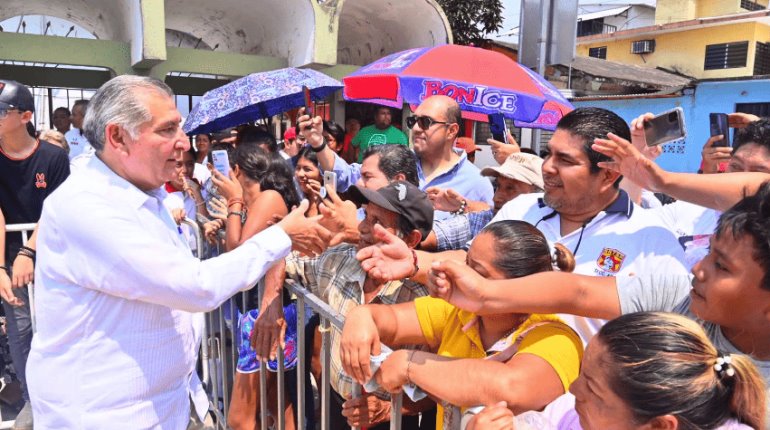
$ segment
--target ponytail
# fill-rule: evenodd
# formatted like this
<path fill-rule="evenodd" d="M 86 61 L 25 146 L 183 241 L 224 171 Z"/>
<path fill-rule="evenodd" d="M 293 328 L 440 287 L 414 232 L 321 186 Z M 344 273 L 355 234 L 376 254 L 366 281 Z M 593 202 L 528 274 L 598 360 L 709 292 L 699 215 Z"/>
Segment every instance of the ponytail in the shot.
<path fill-rule="evenodd" d="M 564 272 L 572 272 L 574 269 L 576 264 L 574 256 L 570 250 L 560 243 L 556 243 L 554 246 L 554 251 L 552 261 L 553 265 L 561 271 Z"/>
<path fill-rule="evenodd" d="M 726 371 L 717 372 L 717 376 L 724 383 L 729 384 L 731 389 L 729 407 L 731 414 L 739 421 L 753 428 L 762 429 L 766 427 L 766 400 L 764 380 L 750 359 L 744 355 L 734 354 L 729 356 L 731 360 L 730 366 L 733 370 L 733 376 L 727 376 Z"/>

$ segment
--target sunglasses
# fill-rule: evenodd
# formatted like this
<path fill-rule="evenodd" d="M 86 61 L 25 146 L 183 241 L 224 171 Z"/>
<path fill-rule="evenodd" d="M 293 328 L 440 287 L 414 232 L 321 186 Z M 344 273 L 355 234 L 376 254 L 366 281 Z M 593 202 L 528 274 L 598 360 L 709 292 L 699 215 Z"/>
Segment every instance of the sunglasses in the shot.
<path fill-rule="evenodd" d="M 440 124 L 449 125 L 454 123 L 447 122 L 434 120 L 434 119 L 428 116 L 418 116 L 414 115 L 406 118 L 406 123 L 408 128 L 413 128 L 415 124 L 419 124 L 419 125 L 422 130 L 426 130 L 430 128 L 434 124 Z"/>

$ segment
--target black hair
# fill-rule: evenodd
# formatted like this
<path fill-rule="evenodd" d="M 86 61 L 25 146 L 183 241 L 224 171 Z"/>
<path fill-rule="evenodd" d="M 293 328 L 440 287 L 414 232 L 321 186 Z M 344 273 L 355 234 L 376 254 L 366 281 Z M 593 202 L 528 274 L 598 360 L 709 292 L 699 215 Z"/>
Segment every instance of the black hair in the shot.
<path fill-rule="evenodd" d="M 753 240 L 754 246 L 753 258 L 765 272 L 760 284 L 763 289 L 770 290 L 770 182 L 765 182 L 758 190 L 756 194 L 745 197 L 720 216 L 715 233 L 718 237 L 729 232 L 735 240 L 747 235 Z"/>
<path fill-rule="evenodd" d="M 191 154 L 193 158 L 194 161 L 197 161 L 197 152 L 195 149 L 191 144 L 189 148 L 186 152 Z"/>
<path fill-rule="evenodd" d="M 671 415 L 676 416 L 680 430 L 715 429 L 732 418 L 753 428 L 764 428 L 766 395 L 762 378 L 750 358 L 742 354 L 729 354 L 732 374 L 715 368 L 716 360 L 725 354 L 716 349 L 701 326 L 697 322 L 682 315 L 659 312 L 640 312 L 623 315 L 606 323 L 595 337 L 607 348 L 599 365 L 607 368 L 609 388 L 629 407 L 635 424 L 643 425 L 660 416 Z"/>
<path fill-rule="evenodd" d="M 84 112 L 83 112 L 85 115 L 85 112 L 89 103 L 89 101 L 84 99 L 80 99 L 78 100 L 77 100 L 73 103 L 72 110 L 79 106 L 83 108 Z"/>
<path fill-rule="evenodd" d="M 610 132 L 626 140 L 631 141 L 630 129 L 627 123 L 620 116 L 606 109 L 592 107 L 576 108 L 563 117 L 557 124 L 557 129 L 567 131 L 572 135 L 581 137 L 584 141 L 583 149 L 589 160 L 591 173 L 596 174 L 601 170 L 598 166 L 598 162 L 612 161 L 611 158 L 593 150 L 592 146 L 596 138 L 606 139 Z M 614 187 L 618 187 L 622 177 L 618 177 Z"/>
<path fill-rule="evenodd" d="M 554 262 L 561 271 L 570 272 L 574 269 L 575 261 L 571 252 L 559 243 L 555 245 L 555 252 L 552 251 L 550 246 L 542 233 L 532 225 L 524 221 L 514 220 L 505 220 L 489 224 L 482 230 L 481 234 L 489 234 L 493 236 L 495 241 L 494 247 L 496 256 L 492 264 L 506 275 L 508 279 L 521 277 L 536 273 L 553 270 Z"/>
<path fill-rule="evenodd" d="M 734 150 L 738 150 L 742 146 L 746 144 L 755 144 L 763 147 L 770 152 L 770 119 L 761 119 L 750 123 L 750 124 L 745 127 L 736 131 L 734 143 Z"/>
<path fill-rule="evenodd" d="M 63 111 L 66 112 L 67 116 L 70 116 L 71 114 L 70 110 L 66 107 L 62 106 L 63 107 L 59 107 L 54 110 L 53 113 L 55 113 L 59 111 Z"/>
<path fill-rule="evenodd" d="M 331 121 L 323 121 L 323 130 L 331 135 L 341 148 L 341 146 L 344 142 L 346 132 L 344 128 L 340 125 L 335 122 Z"/>
<path fill-rule="evenodd" d="M 415 154 L 407 147 L 403 145 L 387 144 L 389 145 L 378 145 L 370 147 L 365 151 L 363 158 L 364 160 L 369 157 L 375 155 L 379 155 L 378 167 L 383 173 L 389 181 L 393 181 L 396 175 L 400 173 L 405 176 L 405 181 L 419 187 L 419 181 L 417 171 L 417 159 Z"/>
<path fill-rule="evenodd" d="M 240 143 L 233 151 L 230 164 L 239 166 L 240 171 L 250 179 L 259 183 L 262 190 L 273 190 L 281 194 L 286 205 L 290 209 L 294 206 L 298 205 L 300 200 L 293 182 L 293 175 L 287 164 L 280 156 L 267 153 L 254 141 Z"/>
<path fill-rule="evenodd" d="M 318 160 L 317 153 L 313 151 L 311 145 L 306 145 L 301 148 L 296 157 L 297 161 L 301 158 L 305 158 L 312 162 L 320 171 L 320 164 Z"/>
<path fill-rule="evenodd" d="M 237 145 L 244 143 L 254 143 L 265 146 L 268 152 L 273 153 L 278 152 L 278 145 L 276 139 L 272 134 L 260 127 L 252 125 L 248 125 L 240 129 L 237 138 Z"/>

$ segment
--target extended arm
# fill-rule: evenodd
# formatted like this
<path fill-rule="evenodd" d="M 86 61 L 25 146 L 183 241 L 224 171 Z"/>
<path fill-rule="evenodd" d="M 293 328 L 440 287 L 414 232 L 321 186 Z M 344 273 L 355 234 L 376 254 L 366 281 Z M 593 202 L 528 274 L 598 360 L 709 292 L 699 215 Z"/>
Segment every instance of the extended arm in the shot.
<path fill-rule="evenodd" d="M 16 298 L 12 290 L 12 283 L 8 272 L 9 268 L 7 266 L 4 270 L 0 270 L 0 297 L 9 304 L 16 306 L 23 304 L 20 299 Z M 1 209 L 0 212 L 0 264 L 5 265 L 5 251 L 6 225 L 4 216 Z"/>
<path fill-rule="evenodd" d="M 481 276 L 468 266 L 452 261 L 445 261 L 433 264 L 428 287 L 432 295 L 441 298 L 458 307 L 478 314 L 489 315 L 505 313 L 565 313 L 594 318 L 613 319 L 622 313 L 615 278 L 609 277 L 595 277 L 559 272 L 542 272 L 520 278 L 490 281 Z"/>

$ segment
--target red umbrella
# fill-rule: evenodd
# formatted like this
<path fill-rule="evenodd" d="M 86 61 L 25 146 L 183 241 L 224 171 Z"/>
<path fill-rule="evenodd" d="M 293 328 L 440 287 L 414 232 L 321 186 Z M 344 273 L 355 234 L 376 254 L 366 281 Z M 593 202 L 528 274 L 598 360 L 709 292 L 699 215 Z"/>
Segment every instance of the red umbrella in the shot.
<path fill-rule="evenodd" d="M 417 105 L 429 96 L 441 94 L 454 98 L 459 104 L 466 118 L 486 122 L 488 114 L 500 113 L 508 118 L 537 127 L 546 102 L 562 105 L 568 110 L 572 108 L 553 86 L 540 76 L 500 53 L 479 48 L 456 45 L 443 45 L 437 47 L 419 48 L 392 54 L 366 66 L 343 79 L 344 97 L 348 100 L 370 102 L 400 108 L 404 102 Z"/>

